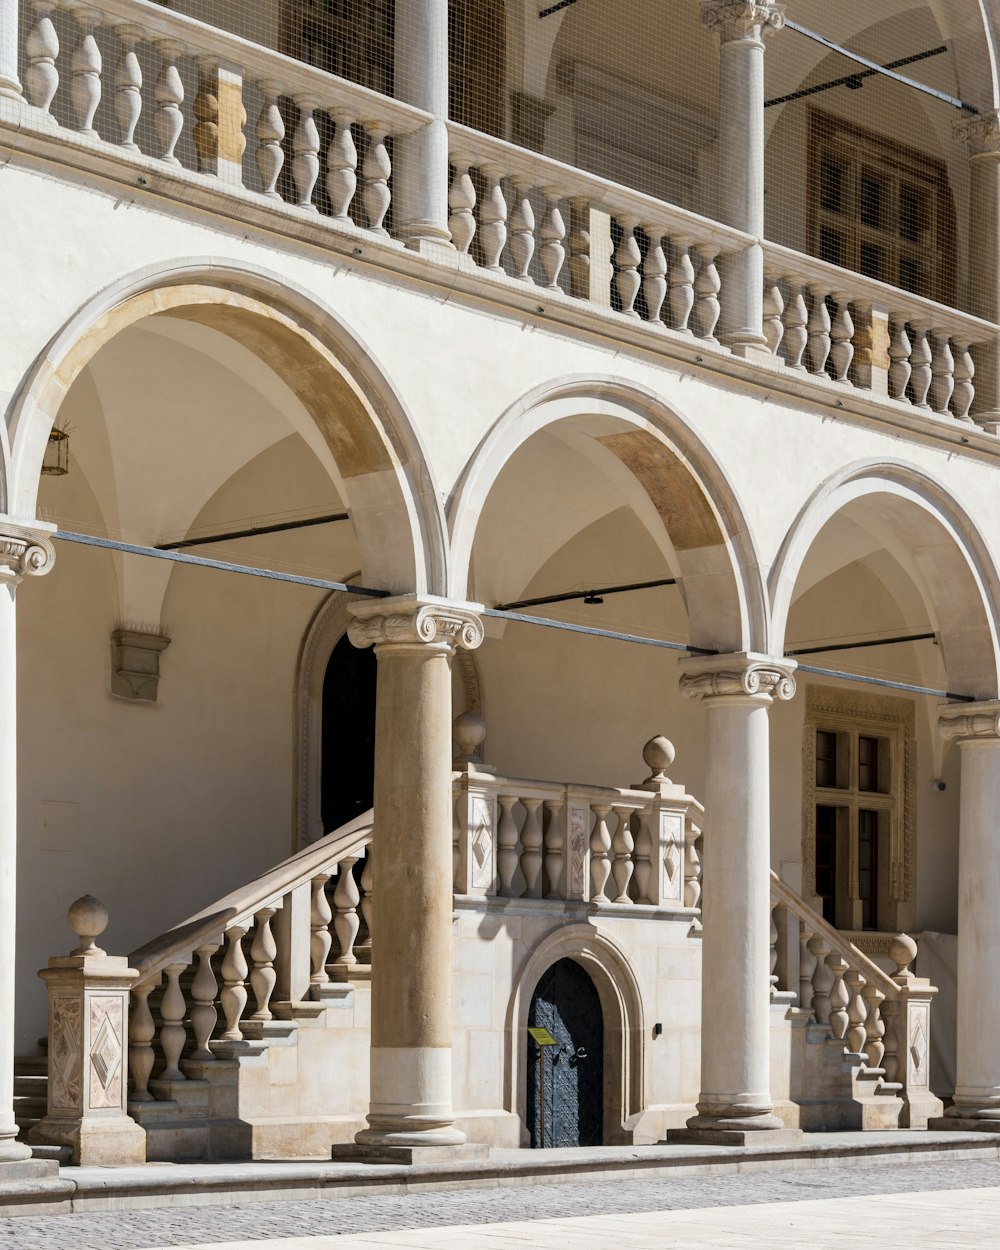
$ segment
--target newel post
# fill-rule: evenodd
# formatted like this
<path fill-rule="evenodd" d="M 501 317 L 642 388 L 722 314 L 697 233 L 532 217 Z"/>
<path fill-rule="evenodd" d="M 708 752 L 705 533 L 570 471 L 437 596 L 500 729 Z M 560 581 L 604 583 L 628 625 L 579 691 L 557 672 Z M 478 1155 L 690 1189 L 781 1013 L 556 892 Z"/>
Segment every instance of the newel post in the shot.
<path fill-rule="evenodd" d="M 894 1003 L 887 999 L 882 1006 L 882 1017 L 888 1015 L 887 1028 L 894 1028 L 897 1070 L 894 1078 L 902 1084 L 908 1128 L 927 1128 L 929 1120 L 942 1115 L 942 1102 L 931 1092 L 929 1083 L 930 1053 L 931 1003 L 938 990 L 926 979 L 918 978 L 908 969 L 917 953 L 916 942 L 906 934 L 900 934 L 889 945 L 889 957 L 897 964 L 893 979 L 899 987 L 899 997 Z"/>

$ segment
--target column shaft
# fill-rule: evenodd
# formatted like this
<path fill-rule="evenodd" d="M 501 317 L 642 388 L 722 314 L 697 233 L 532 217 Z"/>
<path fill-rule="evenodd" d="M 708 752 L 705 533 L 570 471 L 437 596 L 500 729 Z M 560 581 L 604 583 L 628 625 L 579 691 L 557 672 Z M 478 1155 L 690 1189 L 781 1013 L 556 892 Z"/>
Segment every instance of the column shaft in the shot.
<path fill-rule="evenodd" d="M 19 98 L 22 92 L 18 71 L 19 0 L 0 0 L 0 94 Z"/>
<path fill-rule="evenodd" d="M 396 0 L 394 77 L 396 97 L 432 114 L 434 121 L 411 135 L 396 137 L 394 151 L 394 208 L 397 234 L 411 247 L 418 249 L 424 244 L 450 245 L 451 237 L 448 227 L 448 153 L 449 65 L 448 0 Z"/>

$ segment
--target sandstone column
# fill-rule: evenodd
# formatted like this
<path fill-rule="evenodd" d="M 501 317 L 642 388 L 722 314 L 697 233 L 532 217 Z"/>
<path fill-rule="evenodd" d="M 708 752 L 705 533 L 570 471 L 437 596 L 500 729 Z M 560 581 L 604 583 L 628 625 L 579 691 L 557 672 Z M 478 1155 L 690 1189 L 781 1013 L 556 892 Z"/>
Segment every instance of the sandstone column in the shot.
<path fill-rule="evenodd" d="M 22 92 L 18 74 L 18 42 L 19 8 L 18 0 L 0 0 L 0 95 L 20 99 Z"/>
<path fill-rule="evenodd" d="M 794 663 L 751 654 L 684 658 L 681 685 L 684 696 L 704 701 L 708 726 L 706 757 L 702 916 L 703 926 L 701 1080 L 698 1114 L 688 1122 L 688 1129 L 669 1134 L 669 1139 L 741 1144 L 757 1130 L 782 1130 L 770 1097 L 770 913 L 769 708 L 774 699 L 790 699 L 795 693 Z"/>
<path fill-rule="evenodd" d="M 957 1061 L 955 1101 L 942 1118 L 929 1121 L 929 1127 L 1000 1132 L 1000 1016 L 995 971 L 1000 942 L 1000 769 L 1000 702 L 947 705 L 940 710 L 939 723 L 944 738 L 958 742 L 961 754 L 957 982 Z"/>
<path fill-rule="evenodd" d="M 0 518 L 0 1164 L 29 1159 L 30 1149 L 16 1142 L 17 1129 L 13 1109 L 14 1022 L 15 986 L 17 809 L 16 622 L 15 601 L 17 585 L 23 577 L 45 574 L 54 564 L 54 551 L 47 535 Z M 0 1166 L 0 1182 L 4 1171 Z"/>
<path fill-rule="evenodd" d="M 1000 112 L 994 111 L 961 121 L 954 128 L 955 138 L 968 144 L 970 154 L 969 245 L 968 288 L 969 311 L 991 322 L 1000 321 L 1000 247 L 997 242 L 1000 229 Z M 994 342 L 975 347 L 976 373 L 975 379 L 976 395 L 973 417 L 978 423 L 994 430 L 1000 422 L 1000 351 Z"/>
<path fill-rule="evenodd" d="M 448 225 L 448 155 L 449 63 L 448 0 L 395 0 L 395 26 L 394 81 L 396 97 L 433 115 L 433 121 L 413 134 L 395 138 L 394 159 L 393 202 L 397 235 L 410 247 L 419 250 L 429 245 L 451 246 L 451 237 Z"/>
<path fill-rule="evenodd" d="M 700 0 L 702 23 L 718 32 L 721 40 L 718 155 L 719 169 L 717 215 L 722 222 L 760 239 L 764 226 L 764 35 L 784 25 L 783 10 L 766 0 Z M 721 257 L 718 265 L 722 282 L 719 339 L 739 355 L 770 354 L 763 331 L 763 301 L 764 279 L 763 252 L 758 243 L 742 252 Z"/>
<path fill-rule="evenodd" d="M 372 1018 L 369 1128 L 358 1135 L 359 1146 L 407 1159 L 418 1155 L 421 1148 L 460 1146 L 466 1138 L 454 1125 L 451 1085 L 452 1001 L 452 920 L 451 659 L 457 647 L 476 648 L 483 639 L 482 623 L 472 611 L 443 601 L 409 596 L 351 605 L 356 618 L 348 634 L 357 647 L 374 644 L 378 663 L 376 717 L 374 898 L 372 920 Z"/>

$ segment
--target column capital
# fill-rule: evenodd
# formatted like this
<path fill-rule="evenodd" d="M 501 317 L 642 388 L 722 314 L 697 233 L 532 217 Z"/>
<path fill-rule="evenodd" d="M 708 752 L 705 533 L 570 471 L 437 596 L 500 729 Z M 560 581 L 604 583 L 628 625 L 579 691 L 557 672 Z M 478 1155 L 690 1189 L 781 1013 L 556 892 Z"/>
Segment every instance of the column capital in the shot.
<path fill-rule="evenodd" d="M 945 740 L 956 741 L 961 745 L 968 742 L 1000 741 L 1000 700 L 972 703 L 962 703 L 943 705 L 938 709 L 938 727 Z"/>
<path fill-rule="evenodd" d="M 25 576 L 41 576 L 50 571 L 55 561 L 55 553 L 51 538 L 51 531 L 32 528 L 15 522 L 4 516 L 0 516 L 0 582 L 16 584 Z"/>
<path fill-rule="evenodd" d="M 460 604 L 444 599 L 426 596 L 406 595 L 377 600 L 371 599 L 349 605 L 355 618 L 348 630 L 349 639 L 356 647 L 400 645 L 434 645 L 455 649 L 473 650 L 480 646 L 484 637 L 483 622 L 474 605 Z"/>
<path fill-rule="evenodd" d="M 795 660 L 779 659 L 755 653 L 734 653 L 736 654 L 682 657 L 681 693 L 690 699 L 741 698 L 753 698 L 767 700 L 790 700 L 796 692 L 796 683 L 794 678 Z"/>
<path fill-rule="evenodd" d="M 971 156 L 1000 156 L 1000 110 L 992 110 L 985 113 L 972 116 L 967 115 L 953 126 L 953 135 L 957 141 L 967 143 Z"/>
<path fill-rule="evenodd" d="M 764 35 L 782 28 L 785 23 L 784 5 L 774 5 L 768 0 L 700 0 L 700 14 L 702 23 L 710 29 L 718 32 L 723 43 L 739 40 L 758 40 Z"/>

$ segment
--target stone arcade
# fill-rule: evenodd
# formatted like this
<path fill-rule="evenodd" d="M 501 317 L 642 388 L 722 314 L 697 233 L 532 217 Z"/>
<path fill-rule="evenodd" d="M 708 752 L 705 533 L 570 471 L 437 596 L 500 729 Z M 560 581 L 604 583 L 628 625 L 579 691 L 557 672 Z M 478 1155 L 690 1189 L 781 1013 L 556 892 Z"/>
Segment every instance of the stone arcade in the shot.
<path fill-rule="evenodd" d="M 661 0 L 579 0 L 550 14 L 535 0 L 367 0 L 307 38 L 300 0 L 212 6 L 205 0 L 0 0 L 0 270 L 8 313 L 0 350 L 0 771 L 0 1195 L 54 1174 L 53 1155 L 109 1165 L 149 1160 L 460 1158 L 504 1146 L 770 1140 L 805 1129 L 1000 1128 L 1000 1005 L 993 963 L 1000 941 L 1000 576 L 1000 70 L 993 0 L 934 0 L 827 6 L 816 0 L 676 0 L 665 32 Z M 919 87 L 872 72 L 860 91 L 834 87 L 845 61 L 801 27 L 878 63 L 928 50 Z"/>

